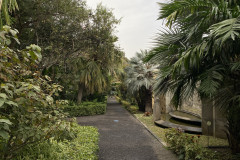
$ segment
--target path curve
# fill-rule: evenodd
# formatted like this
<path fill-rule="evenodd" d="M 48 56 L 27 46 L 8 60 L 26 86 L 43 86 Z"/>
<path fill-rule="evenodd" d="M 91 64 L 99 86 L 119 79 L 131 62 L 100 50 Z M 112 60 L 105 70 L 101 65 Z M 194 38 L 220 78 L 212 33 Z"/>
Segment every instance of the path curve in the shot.
<path fill-rule="evenodd" d="M 100 133 L 100 140 L 99 145 L 100 149 L 99 154 L 99 160 L 177 160 L 176 156 L 170 151 L 164 148 L 164 146 L 144 128 L 144 126 L 137 120 L 127 111 L 114 99 L 108 98 L 107 111 L 105 115 L 92 116 L 82 117 L 78 117 L 77 120 L 80 125 L 89 126 L 94 126 L 98 128 Z"/>

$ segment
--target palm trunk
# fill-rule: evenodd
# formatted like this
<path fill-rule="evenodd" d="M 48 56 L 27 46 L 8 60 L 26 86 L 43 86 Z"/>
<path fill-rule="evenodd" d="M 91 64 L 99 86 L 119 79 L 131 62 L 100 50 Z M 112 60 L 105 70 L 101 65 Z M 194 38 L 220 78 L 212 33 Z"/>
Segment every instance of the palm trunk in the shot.
<path fill-rule="evenodd" d="M 146 101 L 145 108 L 145 112 L 153 113 L 152 104 L 152 91 L 150 90 L 146 90 Z"/>
<path fill-rule="evenodd" d="M 79 82 L 78 90 L 77 103 L 80 104 L 81 104 L 82 99 L 83 95 L 84 85 L 80 83 Z"/>
<path fill-rule="evenodd" d="M 145 97 L 146 93 L 146 88 L 144 87 L 142 87 L 139 91 L 138 95 L 136 99 L 138 104 L 139 110 L 140 111 L 144 112 L 145 111 L 146 99 L 146 95 Z"/>

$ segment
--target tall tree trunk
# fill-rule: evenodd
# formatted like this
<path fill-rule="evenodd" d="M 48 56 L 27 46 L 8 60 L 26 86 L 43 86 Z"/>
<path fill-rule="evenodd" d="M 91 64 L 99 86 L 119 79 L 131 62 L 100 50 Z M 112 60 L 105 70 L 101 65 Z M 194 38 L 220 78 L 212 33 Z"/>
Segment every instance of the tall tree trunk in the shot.
<path fill-rule="evenodd" d="M 82 99 L 83 95 L 84 85 L 81 83 L 80 82 L 78 86 L 78 90 L 77 103 L 80 104 L 81 104 Z"/>
<path fill-rule="evenodd" d="M 150 90 L 146 90 L 146 101 L 145 108 L 145 112 L 153 113 L 152 104 L 152 91 Z"/>

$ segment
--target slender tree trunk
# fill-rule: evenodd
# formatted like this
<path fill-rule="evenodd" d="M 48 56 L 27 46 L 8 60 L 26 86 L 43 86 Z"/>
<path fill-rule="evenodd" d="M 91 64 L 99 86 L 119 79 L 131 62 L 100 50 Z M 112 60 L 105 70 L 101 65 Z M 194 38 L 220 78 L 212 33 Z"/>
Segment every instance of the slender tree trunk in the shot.
<path fill-rule="evenodd" d="M 146 101 L 145 108 L 145 112 L 153 113 L 152 104 L 152 91 L 150 90 L 146 90 Z"/>
<path fill-rule="evenodd" d="M 0 0 L 0 11 L 1 13 L 2 1 L 2 0 Z"/>
<path fill-rule="evenodd" d="M 79 104 L 81 104 L 82 99 L 83 95 L 84 85 L 80 83 L 79 83 L 78 87 L 78 91 L 77 102 Z"/>

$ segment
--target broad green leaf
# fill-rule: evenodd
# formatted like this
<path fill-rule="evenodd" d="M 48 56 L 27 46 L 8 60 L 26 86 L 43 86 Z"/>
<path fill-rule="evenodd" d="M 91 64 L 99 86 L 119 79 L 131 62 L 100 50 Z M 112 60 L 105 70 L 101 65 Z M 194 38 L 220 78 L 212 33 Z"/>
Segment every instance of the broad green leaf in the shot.
<path fill-rule="evenodd" d="M 40 90 L 42 89 L 38 86 L 33 86 L 33 89 L 38 92 L 42 91 Z"/>
<path fill-rule="evenodd" d="M 28 97 L 35 97 L 36 95 L 36 93 L 31 91 L 29 92 L 28 93 Z"/>
<path fill-rule="evenodd" d="M 18 32 L 17 30 L 12 30 L 11 28 L 10 33 L 14 36 L 16 36 Z"/>
<path fill-rule="evenodd" d="M 2 107 L 5 102 L 5 99 L 1 98 L 0 99 L 0 107 Z"/>
<path fill-rule="evenodd" d="M 49 76 L 45 75 L 45 78 L 49 81 L 51 81 L 51 78 Z"/>
<path fill-rule="evenodd" d="M 0 97 L 1 97 L 5 99 L 9 98 L 8 97 L 5 93 L 0 93 Z"/>
<path fill-rule="evenodd" d="M 0 136 L 4 139 L 6 140 L 10 137 L 9 136 L 8 132 L 4 131 L 0 131 Z"/>
<path fill-rule="evenodd" d="M 7 103 L 5 104 L 12 105 L 18 107 L 18 104 L 12 101 L 8 101 L 4 103 Z"/>
<path fill-rule="evenodd" d="M 52 104 L 54 100 L 53 99 L 51 96 L 47 96 L 46 99 L 48 102 Z"/>
<path fill-rule="evenodd" d="M 12 123 L 7 119 L 0 119 L 0 123 L 7 123 L 8 125 L 12 125 Z"/>
<path fill-rule="evenodd" d="M 38 58 L 34 51 L 29 51 L 29 53 L 34 61 L 35 60 Z"/>
<path fill-rule="evenodd" d="M 19 44 L 20 44 L 20 41 L 18 40 L 19 39 L 14 37 L 13 39 Z"/>

